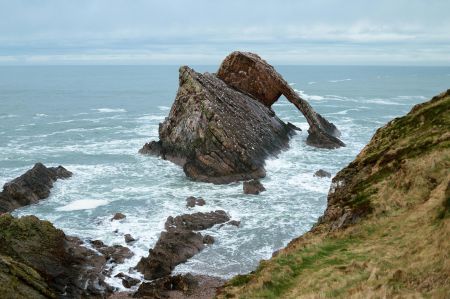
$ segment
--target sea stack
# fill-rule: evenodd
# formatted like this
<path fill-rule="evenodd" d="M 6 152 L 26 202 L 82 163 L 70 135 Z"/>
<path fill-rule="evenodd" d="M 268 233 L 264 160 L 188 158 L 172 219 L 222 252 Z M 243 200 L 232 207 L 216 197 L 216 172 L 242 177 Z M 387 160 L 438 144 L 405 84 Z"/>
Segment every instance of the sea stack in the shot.
<path fill-rule="evenodd" d="M 159 127 L 159 140 L 145 144 L 140 153 L 160 156 L 182 166 L 186 175 L 193 180 L 216 183 L 229 183 L 235 181 L 257 179 L 265 176 L 264 162 L 267 157 L 275 155 L 288 146 L 289 139 L 296 131 L 276 116 L 271 106 L 281 95 L 285 95 L 304 115 L 310 125 L 307 143 L 314 146 L 326 148 L 335 148 L 345 145 L 336 137 L 340 135 L 336 127 L 314 111 L 306 101 L 300 98 L 276 71 L 269 64 L 253 53 L 233 52 L 223 62 L 217 74 L 206 73 L 201 74 L 186 66 L 182 66 L 179 71 L 179 87 L 175 100 L 168 117 Z"/>

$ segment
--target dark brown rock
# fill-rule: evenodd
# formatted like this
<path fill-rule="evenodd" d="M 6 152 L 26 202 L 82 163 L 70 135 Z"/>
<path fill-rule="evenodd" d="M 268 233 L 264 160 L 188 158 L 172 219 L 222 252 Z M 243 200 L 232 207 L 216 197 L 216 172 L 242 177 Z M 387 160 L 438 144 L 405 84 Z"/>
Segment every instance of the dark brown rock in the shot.
<path fill-rule="evenodd" d="M 39 200 L 47 198 L 50 194 L 50 190 L 53 186 L 53 183 L 58 179 L 63 179 L 68 178 L 73 174 L 62 166 L 46 168 L 42 163 L 36 163 L 33 168 L 17 178 L 4 184 L 3 190 L 0 194 L 0 213 L 10 212 L 17 208 L 38 202 Z"/>
<path fill-rule="evenodd" d="M 242 222 L 236 220 L 232 220 L 226 223 L 226 224 L 238 227 L 240 227 L 240 223 Z"/>
<path fill-rule="evenodd" d="M 214 243 L 215 241 L 214 237 L 213 237 L 209 235 L 205 235 L 203 238 L 203 243 L 206 244 L 210 245 Z"/>
<path fill-rule="evenodd" d="M 125 259 L 130 258 L 134 255 L 132 251 L 128 248 L 120 245 L 106 246 L 102 241 L 98 240 L 94 240 L 90 242 L 96 250 L 97 250 L 104 255 L 106 259 L 112 262 L 117 263 L 123 263 Z"/>
<path fill-rule="evenodd" d="M 250 181 L 247 181 L 243 183 L 243 188 L 244 194 L 252 194 L 256 195 L 266 190 L 265 188 L 259 180 L 254 180 Z"/>
<path fill-rule="evenodd" d="M 129 276 L 127 275 L 122 272 L 121 272 L 114 276 L 120 278 L 121 278 L 123 286 L 126 288 L 130 288 L 140 283 L 140 280 Z"/>
<path fill-rule="evenodd" d="M 196 233 L 192 231 L 180 229 L 170 229 L 172 230 L 162 232 L 154 248 L 149 250 L 149 256 L 140 260 L 136 267 L 137 270 L 144 274 L 144 278 L 150 280 L 159 278 L 170 275 L 175 266 L 186 261 L 204 248 L 203 237 L 200 233 Z"/>
<path fill-rule="evenodd" d="M 125 234 L 124 237 L 126 243 L 132 243 L 136 241 L 135 237 L 134 239 L 130 234 Z"/>
<path fill-rule="evenodd" d="M 309 135 L 307 140 L 307 144 L 318 147 L 327 148 L 336 148 L 346 145 L 336 137 L 341 136 L 338 129 L 319 114 L 315 112 L 308 102 L 299 96 L 273 67 L 254 53 L 236 51 L 227 56 L 222 63 L 218 71 L 217 76 L 230 86 L 250 95 L 268 107 L 270 107 L 282 94 L 300 110 L 307 120 L 310 127 L 308 131 Z"/>
<path fill-rule="evenodd" d="M 166 231 L 174 228 L 178 229 L 193 230 L 202 230 L 210 228 L 217 224 L 224 223 L 230 220 L 230 218 L 225 211 L 221 210 L 215 210 L 217 211 L 209 212 L 205 213 L 201 212 L 190 214 L 185 214 L 174 217 L 170 216 L 166 221 L 165 225 Z"/>
<path fill-rule="evenodd" d="M 116 220 L 121 220 L 126 218 L 126 215 L 123 214 L 119 212 L 115 214 L 111 219 L 111 221 Z"/>
<path fill-rule="evenodd" d="M 229 218 L 225 211 L 218 210 L 213 212 L 205 213 L 200 213 L 186 214 L 175 217 L 169 216 L 165 224 L 166 231 L 162 232 L 154 248 L 149 250 L 149 256 L 140 260 L 136 267 L 137 270 L 144 274 L 144 279 L 155 279 L 170 275 L 175 266 L 186 261 L 204 248 L 204 244 L 212 244 L 215 239 L 211 236 L 202 236 L 202 234 L 194 232 L 194 230 L 201 230 L 210 228 L 216 224 L 228 222 Z"/>
<path fill-rule="evenodd" d="M 196 197 L 191 196 L 186 199 L 186 206 L 191 208 L 196 206 L 202 206 L 206 204 L 205 200 L 204 199 L 200 197 L 196 198 Z"/>
<path fill-rule="evenodd" d="M 199 284 L 196 278 L 192 275 L 188 273 L 188 274 L 183 275 L 167 276 L 163 278 L 157 279 L 151 282 L 148 282 L 141 284 L 138 290 L 133 297 L 138 298 L 169 298 L 169 291 L 180 291 L 185 295 L 189 295 L 193 293 L 194 289 L 198 287 Z"/>
<path fill-rule="evenodd" d="M 201 74 L 184 65 L 180 70 L 180 82 L 176 98 L 168 117 L 159 127 L 159 141 L 147 144 L 140 152 L 158 155 L 175 163 L 182 166 L 187 176 L 195 180 L 217 183 L 223 183 L 265 177 L 264 160 L 270 155 L 274 155 L 287 147 L 289 138 L 294 132 L 275 115 L 273 111 L 250 96 L 230 87 L 212 73 Z"/>
<path fill-rule="evenodd" d="M 314 173 L 314 176 L 322 178 L 325 177 L 329 178 L 331 177 L 331 173 L 328 172 L 322 169 L 320 169 Z"/>

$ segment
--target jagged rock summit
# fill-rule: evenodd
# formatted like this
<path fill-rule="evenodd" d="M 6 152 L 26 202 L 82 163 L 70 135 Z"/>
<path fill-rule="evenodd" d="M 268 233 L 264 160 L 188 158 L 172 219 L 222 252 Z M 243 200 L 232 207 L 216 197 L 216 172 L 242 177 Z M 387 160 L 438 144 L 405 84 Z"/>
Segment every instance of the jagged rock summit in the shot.
<path fill-rule="evenodd" d="M 235 181 L 257 179 L 265 176 L 264 161 L 269 155 L 275 155 L 288 146 L 290 136 L 295 134 L 295 130 L 278 118 L 270 107 L 283 93 L 305 116 L 310 126 L 307 143 L 314 146 L 326 148 L 334 148 L 345 145 L 336 137 L 340 134 L 335 126 L 316 113 L 306 101 L 300 98 L 276 71 L 256 54 L 240 52 L 233 52 L 223 62 L 217 74 L 206 73 L 201 74 L 186 66 L 181 67 L 179 73 L 179 88 L 169 115 L 159 127 L 159 140 L 145 144 L 140 153 L 160 156 L 182 166 L 187 176 L 195 180 L 216 183 L 229 183 Z"/>

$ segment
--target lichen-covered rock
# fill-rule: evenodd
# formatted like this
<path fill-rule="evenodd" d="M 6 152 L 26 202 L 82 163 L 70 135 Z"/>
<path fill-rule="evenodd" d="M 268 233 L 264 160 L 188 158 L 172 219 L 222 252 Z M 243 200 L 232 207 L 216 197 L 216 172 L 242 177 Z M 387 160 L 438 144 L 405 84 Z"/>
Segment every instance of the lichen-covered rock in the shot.
<path fill-rule="evenodd" d="M 3 190 L 0 194 L 0 213 L 10 212 L 17 208 L 31 204 L 36 203 L 40 200 L 48 197 L 54 182 L 58 179 L 63 179 L 71 177 L 73 174 L 62 166 L 46 168 L 42 163 L 36 163 L 34 167 L 19 177 L 11 181 L 4 184 Z"/>
<path fill-rule="evenodd" d="M 60 230 L 55 228 L 50 222 L 40 220 L 34 216 L 27 216 L 17 219 L 8 214 L 2 214 L 0 218 L 0 254 L 28 267 L 24 269 L 37 280 L 37 285 L 31 284 L 31 287 L 47 296 L 47 291 L 59 298 L 79 298 L 83 296 L 101 297 L 110 292 L 110 288 L 104 281 L 103 271 L 106 261 L 105 257 L 83 246 L 81 240 L 67 236 Z M 13 289 L 14 286 L 3 285 L 5 289 Z M 28 270 L 32 268 L 35 272 Z"/>
<path fill-rule="evenodd" d="M 183 166 L 185 174 L 194 180 L 218 183 L 228 183 L 234 181 L 265 177 L 264 162 L 266 157 L 277 153 L 288 146 L 289 136 L 294 132 L 277 117 L 272 110 L 250 96 L 236 90 L 225 83 L 214 75 L 208 73 L 200 74 L 185 66 L 180 68 L 180 83 L 176 98 L 169 115 L 159 128 L 159 141 L 146 144 L 139 152 L 155 154 Z"/>
<path fill-rule="evenodd" d="M 269 107 L 283 95 L 300 110 L 305 117 L 310 127 L 308 131 L 309 135 L 307 139 L 307 144 L 318 147 L 325 148 L 338 148 L 346 145 L 338 139 L 340 133 L 338 129 L 319 114 L 315 112 L 308 102 L 299 96 L 273 67 L 254 53 L 236 51 L 227 56 L 222 63 L 218 71 L 217 76 L 230 86 L 252 96 L 268 107 Z"/>

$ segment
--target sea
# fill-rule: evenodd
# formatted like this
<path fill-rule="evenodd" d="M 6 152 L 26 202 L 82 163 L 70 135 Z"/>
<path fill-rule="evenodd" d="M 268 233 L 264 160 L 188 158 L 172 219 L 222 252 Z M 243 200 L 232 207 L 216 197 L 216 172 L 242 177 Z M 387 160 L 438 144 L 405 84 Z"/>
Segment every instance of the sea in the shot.
<path fill-rule="evenodd" d="M 287 245 L 289 241 L 309 230 L 326 207 L 331 178 L 314 178 L 314 172 L 322 168 L 334 175 L 351 161 L 369 141 L 376 130 L 394 118 L 406 114 L 414 105 L 425 101 L 450 87 L 450 67 L 340 66 L 277 66 L 276 68 L 299 94 L 341 131 L 346 147 L 332 150 L 314 148 L 305 144 L 308 126 L 300 112 L 284 98 L 280 98 L 272 107 L 284 122 L 292 122 L 303 130 L 291 139 L 289 149 L 266 161 L 267 176 L 261 181 L 267 190 L 259 195 L 244 195 L 241 182 L 222 185 L 194 182 L 187 178 L 180 167 L 156 157 L 139 155 L 138 150 L 147 142 L 158 139 L 158 126 L 169 113 L 178 88 L 178 66 L 1 66 L 0 71 L 0 185 L 22 174 L 38 162 L 51 166 L 62 165 L 75 174 L 70 179 L 56 181 L 49 198 L 12 212 L 16 216 L 33 215 L 49 221 L 69 235 L 77 236 L 84 240 L 98 239 L 109 245 L 119 244 L 129 247 L 136 255 L 114 269 L 113 274 L 124 272 L 141 279 L 139 272 L 130 270 L 156 243 L 168 216 L 222 209 L 241 224 L 239 228 L 230 225 L 216 226 L 204 232 L 213 236 L 216 242 L 175 269 L 175 273 L 205 274 L 227 278 L 254 270 L 261 259 L 269 259 L 273 252 Z M 202 197 L 207 201 L 205 206 L 188 209 L 185 201 L 188 196 Z M 218 66 L 193 66 L 194 70 L 215 72 Z M 130 234 L 138 240 L 130 246 L 125 243 L 123 234 Z M 125 213 L 126 219 L 119 221 L 109 221 L 116 212 Z M 123 288 L 119 279 L 111 278 L 107 281 L 118 288 Z"/>

